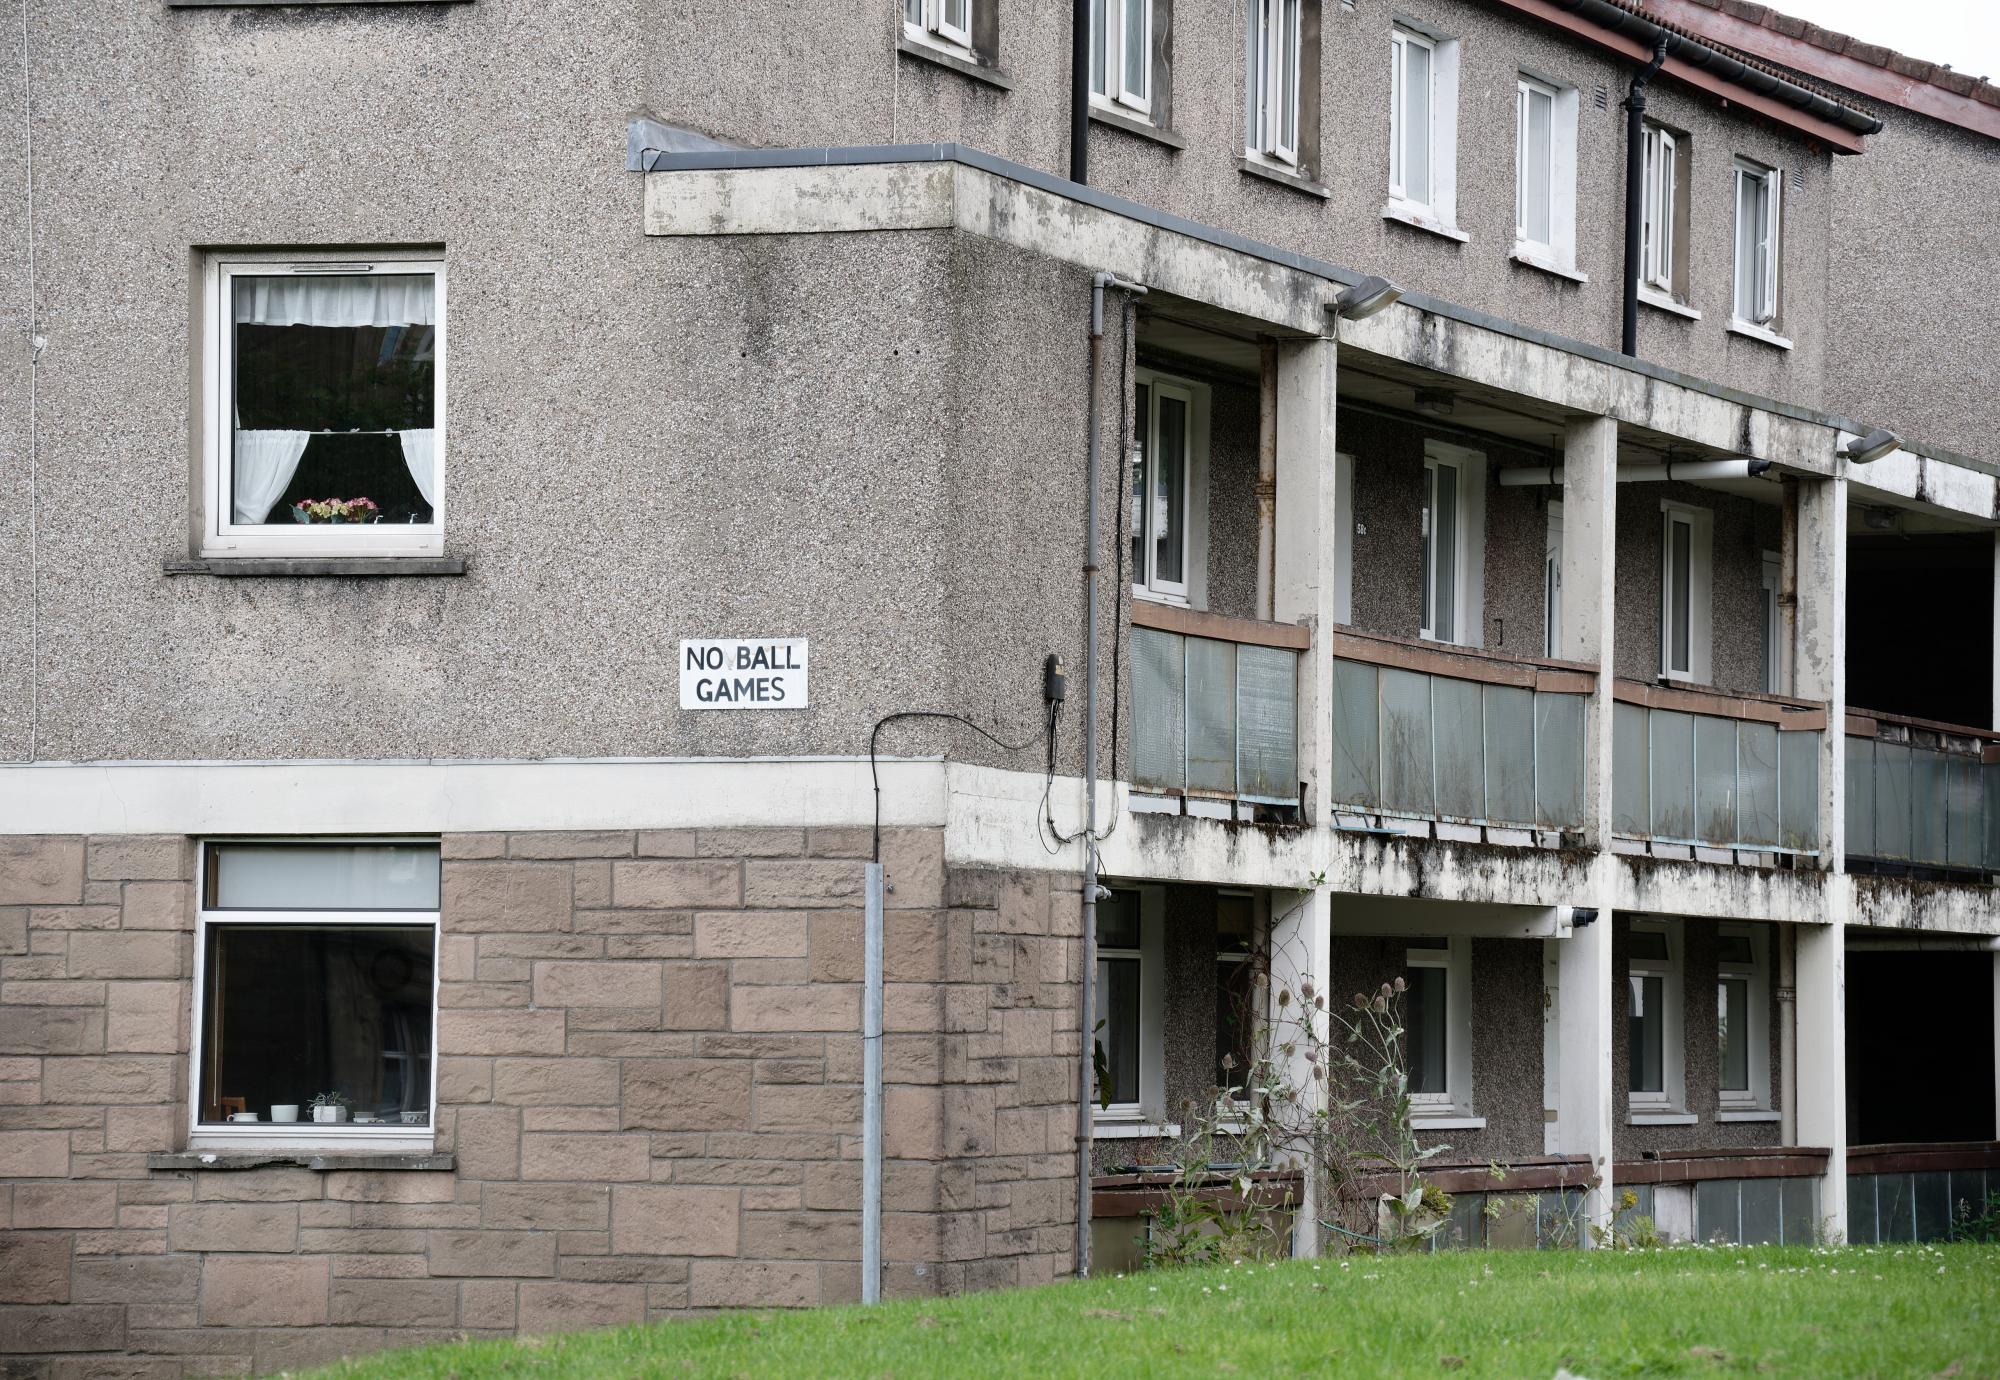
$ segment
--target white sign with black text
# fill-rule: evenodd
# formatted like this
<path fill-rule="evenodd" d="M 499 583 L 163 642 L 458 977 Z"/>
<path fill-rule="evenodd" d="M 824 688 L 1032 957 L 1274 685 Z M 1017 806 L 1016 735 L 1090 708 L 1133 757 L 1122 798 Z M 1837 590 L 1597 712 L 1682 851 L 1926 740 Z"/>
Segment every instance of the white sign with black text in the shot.
<path fill-rule="evenodd" d="M 808 640 L 803 637 L 786 638 L 718 639 L 685 639 L 680 644 L 680 697 L 683 710 L 720 709 L 803 709 L 808 707 Z"/>

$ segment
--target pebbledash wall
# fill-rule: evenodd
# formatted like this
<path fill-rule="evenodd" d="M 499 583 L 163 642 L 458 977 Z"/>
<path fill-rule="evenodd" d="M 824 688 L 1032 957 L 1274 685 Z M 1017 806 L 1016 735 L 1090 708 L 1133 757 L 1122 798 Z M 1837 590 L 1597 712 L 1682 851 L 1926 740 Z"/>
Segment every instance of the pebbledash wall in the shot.
<path fill-rule="evenodd" d="M 160 1374 L 271 1371 L 446 1336 L 552 1331 L 738 1305 L 807 1305 L 858 1298 L 863 867 L 871 831 L 843 828 L 445 835 L 439 960 L 437 1164 L 427 1170 L 159 1166 L 187 1143 L 195 847 L 168 836 L 0 837 L 0 1223 L 0 1353 L 37 1356 L 26 1373 L 82 1376 L 156 1357 Z M 1080 907 L 1074 876 L 945 867 L 940 829 L 888 829 L 883 834 L 886 898 L 884 1292 L 912 1294 L 1047 1281 L 1071 1269 Z"/>

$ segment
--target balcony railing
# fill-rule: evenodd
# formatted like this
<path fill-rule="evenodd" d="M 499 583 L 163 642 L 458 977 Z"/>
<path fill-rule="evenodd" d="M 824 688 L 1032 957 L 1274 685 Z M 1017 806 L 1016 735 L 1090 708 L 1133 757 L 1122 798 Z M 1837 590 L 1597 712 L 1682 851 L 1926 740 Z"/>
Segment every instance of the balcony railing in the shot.
<path fill-rule="evenodd" d="M 1141 790 L 1295 807 L 1299 802 L 1297 656 L 1309 643 L 1309 631 L 1302 626 L 1235 619 L 1134 600 L 1132 607 L 1132 781 Z"/>
<path fill-rule="evenodd" d="M 1799 701 L 1621 681 L 1614 686 L 1613 764 L 1613 832 L 1621 838 L 1659 844 L 1774 854 L 1818 853 L 1819 752 L 1826 720 L 1825 707 Z"/>
<path fill-rule="evenodd" d="M 1330 804 L 1338 812 L 1505 829 L 1559 831 L 1581 828 L 1585 818 L 1584 771 L 1589 694 L 1595 684 L 1595 669 L 1567 663 L 1522 660 L 1342 629 L 1334 634 L 1332 727 L 1334 765 Z"/>
<path fill-rule="evenodd" d="M 2000 872 L 2000 736 L 1985 730 L 1857 710 L 1847 717 L 1845 850 L 1849 860 L 1892 868 L 1947 872 Z"/>

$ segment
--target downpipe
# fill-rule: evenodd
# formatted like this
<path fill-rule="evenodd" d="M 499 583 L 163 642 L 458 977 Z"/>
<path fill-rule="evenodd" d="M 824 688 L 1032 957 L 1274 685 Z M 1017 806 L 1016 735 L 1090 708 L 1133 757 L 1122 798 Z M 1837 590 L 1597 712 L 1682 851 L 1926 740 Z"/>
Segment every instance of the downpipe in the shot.
<path fill-rule="evenodd" d="M 1104 346 L 1104 303 L 1107 288 L 1135 296 L 1145 294 L 1146 287 L 1102 270 L 1093 276 L 1087 389 L 1086 546 L 1083 570 L 1085 605 L 1084 696 L 1085 855 L 1081 894 L 1080 1040 L 1078 1074 L 1078 1097 L 1075 1271 L 1078 1278 L 1088 1277 L 1090 1265 L 1091 1160 L 1094 1128 L 1091 1091 L 1094 1080 L 1095 1014 L 1095 917 L 1099 891 L 1096 824 L 1097 779 L 1098 633 L 1100 410 L 1099 398 Z"/>
<path fill-rule="evenodd" d="M 884 1020 L 884 867 L 880 861 L 870 861 L 865 868 L 863 1054 L 861 1253 L 861 1302 L 869 1305 L 880 1301 L 882 1276 L 881 1260 L 883 1151 L 883 1102 L 882 1051 Z"/>
<path fill-rule="evenodd" d="M 1675 38 L 1663 29 L 1656 38 L 1651 60 L 1633 76 L 1625 106 L 1627 114 L 1625 249 L 1621 350 L 1627 357 L 1636 357 L 1638 289 L 1640 272 L 1644 153 L 1644 117 L 1647 87 L 1664 63 Z"/>

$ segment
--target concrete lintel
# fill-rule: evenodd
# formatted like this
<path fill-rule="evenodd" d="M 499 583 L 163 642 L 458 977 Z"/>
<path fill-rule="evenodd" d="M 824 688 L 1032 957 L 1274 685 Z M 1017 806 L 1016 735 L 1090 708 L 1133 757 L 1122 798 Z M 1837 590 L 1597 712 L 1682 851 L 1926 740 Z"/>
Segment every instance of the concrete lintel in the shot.
<path fill-rule="evenodd" d="M 645 179 L 644 232 L 650 236 L 702 236 L 945 229 L 955 226 L 955 166 L 948 163 L 901 163 L 837 167 L 704 169 L 650 174 Z"/>
<path fill-rule="evenodd" d="M 1611 859 L 1614 906 L 1619 913 L 1765 920 L 1801 924 L 1824 923 L 1829 894 L 1839 885 L 1828 874 L 1816 871 L 1787 871 L 1620 856 Z"/>
<path fill-rule="evenodd" d="M 1882 459 L 1866 465 L 1846 465 L 1846 473 L 1856 501 L 1885 500 L 1894 506 L 1920 508 L 1945 516 L 1962 516 L 1989 521 L 2000 515 L 2000 485 L 1994 477 L 1900 448 Z M 1851 436 L 1843 431 L 1839 439 L 1843 445 Z"/>
<path fill-rule="evenodd" d="M 1970 936 L 2000 936 L 2000 912 L 1993 904 L 1991 889 L 1982 885 L 1941 882 L 1917 881 L 1893 877 L 1858 875 L 1847 878 L 1853 894 L 1849 910 L 1852 925 L 1906 933 Z"/>
<path fill-rule="evenodd" d="M 1562 905 L 1589 905 L 1590 857 L 1578 852 L 1436 842 L 1342 833 L 1332 836 L 1326 885 L 1340 893 L 1546 909 Z"/>
<path fill-rule="evenodd" d="M 1334 934 L 1399 937 L 1440 935 L 1533 940 L 1567 938 L 1572 930 L 1561 907 L 1499 906 L 1378 896 L 1350 896 L 1335 894 L 1332 901 L 1330 924 Z"/>

